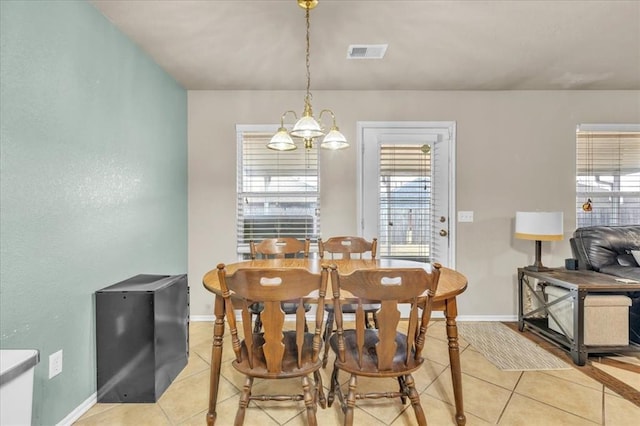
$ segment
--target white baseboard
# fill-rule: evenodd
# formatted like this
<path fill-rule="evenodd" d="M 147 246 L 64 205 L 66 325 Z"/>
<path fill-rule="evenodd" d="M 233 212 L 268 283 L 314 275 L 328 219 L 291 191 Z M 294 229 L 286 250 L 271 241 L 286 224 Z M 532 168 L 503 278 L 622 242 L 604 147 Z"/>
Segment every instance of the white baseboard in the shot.
<path fill-rule="evenodd" d="M 455 319 L 459 322 L 517 322 L 518 318 L 517 315 L 460 315 Z M 216 318 L 212 315 L 195 315 L 190 317 L 190 321 L 195 322 L 213 322 Z M 433 312 L 432 317 L 434 319 L 444 319 L 444 313 L 439 311 L 437 312 Z M 349 320 L 346 315 L 344 319 Z M 310 316 L 308 319 L 312 319 Z"/>
<path fill-rule="evenodd" d="M 215 319 L 214 315 L 191 315 L 190 317 L 190 321 L 193 322 L 213 322 Z"/>
<path fill-rule="evenodd" d="M 456 318 L 457 322 L 518 322 L 518 315 L 461 315 Z"/>
<path fill-rule="evenodd" d="M 58 422 L 56 426 L 70 426 L 84 414 L 93 406 L 97 403 L 97 393 L 94 393 L 71 412 L 63 419 L 59 422 Z"/>

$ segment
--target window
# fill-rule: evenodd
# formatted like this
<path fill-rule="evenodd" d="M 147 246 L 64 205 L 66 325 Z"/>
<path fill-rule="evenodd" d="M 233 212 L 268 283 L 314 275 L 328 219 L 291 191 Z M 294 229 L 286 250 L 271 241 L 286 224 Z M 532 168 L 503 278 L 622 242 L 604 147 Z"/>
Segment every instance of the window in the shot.
<path fill-rule="evenodd" d="M 578 227 L 601 225 L 617 225 L 640 224 L 640 125 L 582 125 L 577 128 L 576 149 L 576 222 Z"/>
<path fill-rule="evenodd" d="M 315 242 L 320 232 L 319 169 L 317 148 L 306 150 L 301 148 L 291 151 L 276 151 L 268 149 L 266 145 L 275 131 L 269 126 L 237 126 L 238 152 L 237 179 L 237 251 L 241 254 L 249 253 L 249 240 L 260 241 L 265 238 L 284 237 L 292 237 L 300 239 L 310 238 Z"/>

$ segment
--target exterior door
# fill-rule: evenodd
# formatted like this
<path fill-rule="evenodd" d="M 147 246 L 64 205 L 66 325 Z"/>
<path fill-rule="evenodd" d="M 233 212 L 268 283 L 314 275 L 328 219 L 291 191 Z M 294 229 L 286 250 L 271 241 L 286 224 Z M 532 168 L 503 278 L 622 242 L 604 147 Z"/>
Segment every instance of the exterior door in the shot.
<path fill-rule="evenodd" d="M 361 235 L 369 239 L 377 236 L 379 257 L 406 259 L 427 262 L 438 262 L 447 267 L 454 267 L 455 221 L 450 220 L 454 211 L 454 170 L 455 122 L 362 122 L 358 124 L 359 174 L 359 212 L 361 220 Z"/>

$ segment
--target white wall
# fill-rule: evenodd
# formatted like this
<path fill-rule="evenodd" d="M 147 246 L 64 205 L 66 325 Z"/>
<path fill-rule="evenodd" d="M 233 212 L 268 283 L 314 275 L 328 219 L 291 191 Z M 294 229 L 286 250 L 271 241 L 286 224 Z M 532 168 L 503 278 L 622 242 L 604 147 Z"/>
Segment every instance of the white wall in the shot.
<path fill-rule="evenodd" d="M 457 210 L 474 210 L 474 222 L 457 224 L 456 269 L 468 276 L 469 288 L 458 300 L 459 316 L 516 316 L 516 268 L 533 262 L 534 242 L 513 239 L 513 218 L 517 210 L 564 210 L 565 239 L 561 242 L 543 243 L 543 263 L 548 266 L 560 266 L 570 254 L 568 239 L 575 227 L 575 127 L 581 123 L 640 123 L 640 91 L 440 91 L 436 92 L 374 91 L 314 91 L 313 105 L 317 113 L 323 108 L 331 108 L 336 114 L 340 128 L 353 145 L 345 151 L 330 152 L 322 151 L 322 235 L 327 236 L 341 234 L 357 234 L 356 219 L 356 121 L 456 121 L 457 125 Z M 288 109 L 302 110 L 304 93 L 289 91 L 189 91 L 189 268 L 192 315 L 212 315 L 213 296 L 200 285 L 202 276 L 220 262 L 235 261 L 235 206 L 236 124 L 277 124 L 281 113 Z"/>

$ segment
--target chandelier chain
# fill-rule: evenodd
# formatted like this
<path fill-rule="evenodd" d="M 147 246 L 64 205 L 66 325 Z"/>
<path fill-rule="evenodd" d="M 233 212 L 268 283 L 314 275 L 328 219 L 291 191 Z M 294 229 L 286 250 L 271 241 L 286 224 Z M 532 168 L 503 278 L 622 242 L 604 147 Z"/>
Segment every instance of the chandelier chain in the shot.
<path fill-rule="evenodd" d="M 310 1 L 307 0 L 307 7 L 305 8 L 306 26 L 306 69 L 307 79 L 306 92 L 305 103 L 310 104 L 311 95 L 310 92 L 310 83 L 311 79 L 310 72 L 310 9 L 309 5 Z"/>

